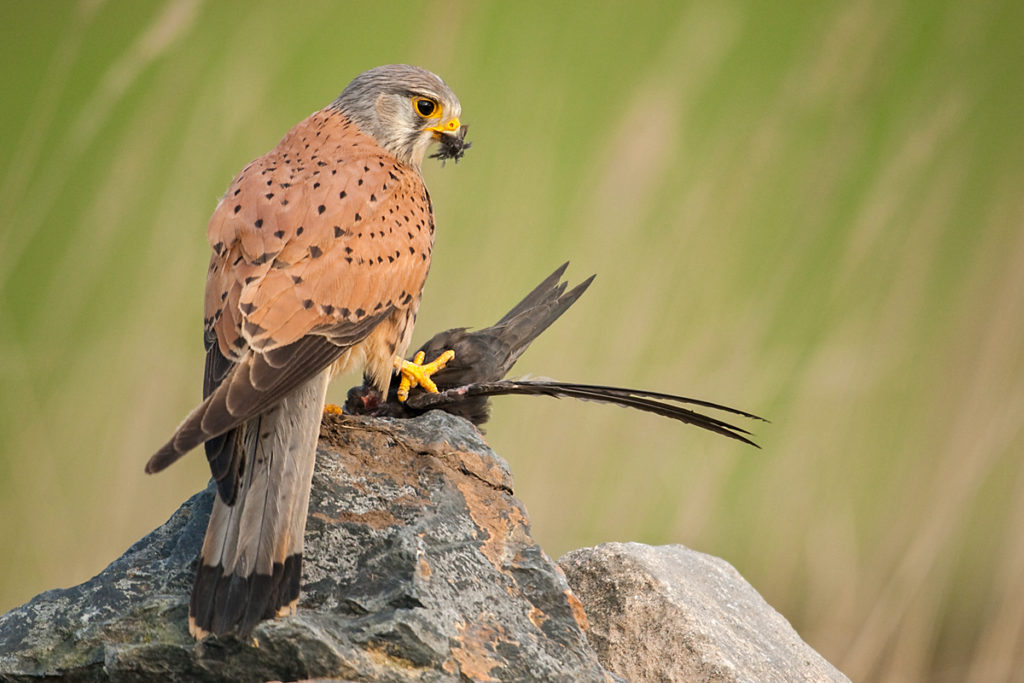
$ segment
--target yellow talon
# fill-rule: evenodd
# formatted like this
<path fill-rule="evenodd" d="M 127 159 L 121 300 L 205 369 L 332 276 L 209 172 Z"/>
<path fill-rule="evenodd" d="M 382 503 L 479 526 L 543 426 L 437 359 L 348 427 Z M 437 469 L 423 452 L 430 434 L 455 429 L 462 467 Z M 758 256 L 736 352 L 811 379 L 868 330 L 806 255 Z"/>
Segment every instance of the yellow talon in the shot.
<path fill-rule="evenodd" d="M 441 354 L 434 360 L 429 363 L 423 364 L 425 354 L 421 351 L 416 354 L 411 362 L 396 356 L 394 363 L 395 368 L 401 373 L 402 377 L 397 393 L 398 401 L 403 402 L 407 400 L 410 390 L 416 386 L 422 386 L 427 392 L 438 393 L 436 385 L 429 377 L 444 367 L 455 355 L 454 351 L 448 350 Z"/>
<path fill-rule="evenodd" d="M 337 416 L 343 414 L 343 410 L 342 407 L 332 403 L 326 403 L 322 412 L 326 415 L 333 415 Z"/>

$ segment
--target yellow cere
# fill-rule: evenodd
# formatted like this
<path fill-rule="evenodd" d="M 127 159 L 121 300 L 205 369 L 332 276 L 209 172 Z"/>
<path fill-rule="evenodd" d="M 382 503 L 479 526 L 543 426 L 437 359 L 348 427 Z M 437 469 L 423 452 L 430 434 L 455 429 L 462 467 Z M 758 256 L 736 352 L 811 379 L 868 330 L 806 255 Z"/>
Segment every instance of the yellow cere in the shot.
<path fill-rule="evenodd" d="M 438 132 L 450 132 L 458 130 L 460 128 L 461 124 L 458 118 L 452 118 L 446 122 L 433 126 L 428 127 L 427 130 L 430 130 Z"/>

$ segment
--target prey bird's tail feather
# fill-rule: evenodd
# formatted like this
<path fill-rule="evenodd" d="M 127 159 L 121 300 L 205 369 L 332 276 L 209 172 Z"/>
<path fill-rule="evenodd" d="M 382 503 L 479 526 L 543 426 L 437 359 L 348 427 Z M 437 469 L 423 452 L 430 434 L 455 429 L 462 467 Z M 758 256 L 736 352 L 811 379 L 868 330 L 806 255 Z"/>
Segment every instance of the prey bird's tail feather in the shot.
<path fill-rule="evenodd" d="M 237 449 L 233 459 L 240 461 L 241 475 L 233 505 L 216 496 L 205 538 L 189 609 L 189 631 L 199 639 L 210 633 L 219 635 L 233 632 L 244 639 L 260 620 L 293 611 L 299 595 L 304 532 L 319 429 L 329 376 L 326 370 L 293 391 L 270 409 L 250 419 L 231 433 L 227 448 Z"/>
<path fill-rule="evenodd" d="M 671 418 L 758 447 L 748 436 L 750 432 L 715 417 L 703 414 L 676 404 L 689 404 L 726 412 L 752 419 L 767 421 L 762 418 L 748 412 L 711 402 L 664 393 L 599 385 L 594 385 L 543 380 L 502 380 L 490 382 L 479 382 L 444 390 L 438 393 L 419 393 L 409 398 L 410 407 L 420 410 L 443 408 L 446 404 L 463 402 L 473 397 L 481 397 L 516 394 L 523 395 L 545 395 L 558 398 L 567 397 L 606 403 L 633 408 Z"/>

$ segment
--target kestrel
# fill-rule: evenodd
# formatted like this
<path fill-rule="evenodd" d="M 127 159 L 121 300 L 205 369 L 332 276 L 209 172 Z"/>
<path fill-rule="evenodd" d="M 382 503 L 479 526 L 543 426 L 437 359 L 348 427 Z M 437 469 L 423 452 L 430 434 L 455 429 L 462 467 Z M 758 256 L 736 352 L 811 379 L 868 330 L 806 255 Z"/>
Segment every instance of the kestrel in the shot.
<path fill-rule="evenodd" d="M 271 151 L 247 165 L 233 181 L 209 220 L 208 237 L 212 250 L 205 296 L 204 342 L 207 350 L 203 401 L 182 423 L 168 443 L 148 461 L 146 472 L 158 472 L 203 442 L 218 491 L 201 552 L 189 613 L 189 629 L 196 638 L 233 632 L 245 638 L 260 620 L 293 612 L 299 595 L 304 530 L 320 423 L 329 379 L 348 368 L 362 364 L 367 378 L 386 395 L 394 368 L 413 379 L 428 382 L 427 373 L 401 360 L 408 346 L 430 261 L 434 228 L 431 202 L 419 170 L 430 143 L 441 142 L 440 158 L 459 158 L 467 147 L 459 99 L 438 76 L 407 64 L 374 68 L 356 77 L 333 103 L 294 126 Z"/>
<path fill-rule="evenodd" d="M 420 348 L 416 356 L 434 357 L 447 350 L 454 351 L 454 359 L 431 378 L 439 392 L 429 394 L 417 389 L 405 402 L 397 402 L 392 395 L 382 394 L 367 377 L 363 386 L 350 388 L 345 406 L 347 413 L 397 417 L 413 417 L 435 408 L 461 416 L 480 426 L 489 419 L 489 396 L 522 394 L 577 398 L 638 409 L 674 419 L 756 446 L 748 437 L 751 432 L 712 416 L 682 406 L 686 404 L 719 410 L 752 419 L 763 420 L 755 415 L 720 404 L 663 393 L 599 385 L 560 382 L 546 379 L 524 380 L 503 380 L 526 348 L 577 300 L 592 282 L 594 275 L 567 292 L 565 283 L 559 281 L 568 264 L 563 264 L 493 326 L 472 332 L 464 328 L 455 328 L 435 335 Z"/>

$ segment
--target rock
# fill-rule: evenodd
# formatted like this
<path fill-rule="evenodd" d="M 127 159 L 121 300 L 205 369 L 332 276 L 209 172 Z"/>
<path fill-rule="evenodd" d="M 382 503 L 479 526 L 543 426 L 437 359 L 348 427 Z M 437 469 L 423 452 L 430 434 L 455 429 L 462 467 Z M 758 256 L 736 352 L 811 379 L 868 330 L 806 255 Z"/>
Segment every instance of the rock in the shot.
<path fill-rule="evenodd" d="M 727 563 L 683 548 L 612 544 L 570 553 L 561 560 L 570 581 L 531 538 L 526 511 L 512 493 L 512 480 L 506 463 L 487 446 L 471 423 L 437 411 L 409 420 L 324 417 L 307 526 L 301 597 L 297 615 L 260 623 L 247 643 L 231 637 L 195 642 L 187 633 L 187 604 L 214 492 L 212 486 L 188 500 L 164 525 L 138 542 L 96 577 L 76 587 L 49 591 L 0 617 L 0 681 L 35 681 L 58 678 L 75 681 L 251 681 L 317 679 L 404 681 L 493 680 L 595 681 L 632 680 L 846 680 L 808 647 Z"/>
<path fill-rule="evenodd" d="M 188 500 L 167 523 L 141 540 L 92 580 L 72 588 L 49 591 L 0 617 L 0 679 L 18 682 L 53 677 L 82 681 L 127 680 L 137 681 L 288 680 L 315 678 L 398 681 L 481 680 L 614 680 L 599 663 L 580 625 L 586 620 L 562 573 L 531 538 L 525 509 L 513 495 L 508 465 L 485 444 L 471 424 L 438 411 L 413 420 L 324 418 L 307 530 L 301 601 L 297 615 L 261 623 L 253 632 L 253 642 L 211 638 L 197 645 L 186 632 L 187 603 L 213 494 L 212 486 Z"/>
<path fill-rule="evenodd" d="M 771 608 L 728 562 L 677 545 L 656 547 L 633 543 L 611 543 L 567 553 L 558 561 L 576 595 L 580 598 L 590 623 L 587 635 L 603 666 L 630 681 L 738 681 L 763 683 L 774 681 L 845 681 L 849 680 L 803 641 L 784 617 Z"/>

